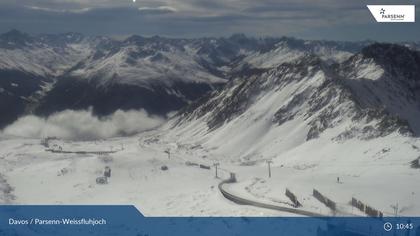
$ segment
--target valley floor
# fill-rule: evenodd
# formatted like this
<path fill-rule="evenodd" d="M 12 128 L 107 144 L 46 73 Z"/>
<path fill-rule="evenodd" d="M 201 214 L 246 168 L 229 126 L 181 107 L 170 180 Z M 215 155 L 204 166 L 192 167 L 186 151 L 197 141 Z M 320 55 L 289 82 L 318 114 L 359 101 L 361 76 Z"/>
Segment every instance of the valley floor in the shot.
<path fill-rule="evenodd" d="M 87 151 L 91 152 L 117 150 L 117 153 L 100 155 L 95 154 L 55 153 L 46 151 L 40 140 L 34 139 L 10 139 L 0 140 L 0 202 L 7 204 L 133 204 L 146 216 L 291 216 L 289 213 L 236 204 L 224 198 L 217 185 L 234 171 L 239 182 L 226 186 L 230 192 L 240 197 L 291 208 L 291 202 L 284 194 L 286 187 L 292 191 L 303 205 L 301 209 L 324 215 L 337 215 L 342 216 L 365 215 L 360 211 L 349 204 L 353 196 L 390 216 L 396 214 L 391 205 L 398 205 L 398 215 L 420 215 L 420 193 L 418 183 L 420 183 L 420 170 L 410 168 L 408 160 L 412 157 L 392 158 L 379 154 L 376 159 L 370 159 L 363 162 L 356 158 L 338 158 L 334 161 L 314 161 L 310 162 L 306 159 L 282 162 L 275 158 L 271 169 L 272 177 L 268 179 L 268 170 L 265 160 L 249 162 L 219 154 L 211 148 L 192 143 L 182 143 L 178 140 L 154 131 L 131 137 L 94 141 L 74 142 L 54 139 L 49 142 L 50 147 L 70 151 Z M 312 192 L 314 188 L 337 203 L 338 209 L 335 213 L 313 197 Z M 96 178 L 103 175 L 105 166 L 111 167 L 112 174 L 108 184 L 96 184 Z M 351 150 L 346 150 L 350 145 L 337 146 L 337 152 L 347 156 L 351 155 Z M 221 163 L 216 179 L 213 163 Z M 210 166 L 210 170 L 198 167 L 194 164 Z M 162 170 L 161 166 L 167 166 L 169 170 Z M 170 159 L 165 150 L 170 150 Z"/>

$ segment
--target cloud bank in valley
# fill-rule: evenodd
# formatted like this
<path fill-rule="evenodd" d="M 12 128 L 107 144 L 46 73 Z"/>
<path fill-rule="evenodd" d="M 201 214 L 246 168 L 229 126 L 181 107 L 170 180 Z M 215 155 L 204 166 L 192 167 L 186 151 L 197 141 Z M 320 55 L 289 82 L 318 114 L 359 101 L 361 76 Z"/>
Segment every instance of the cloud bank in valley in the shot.
<path fill-rule="evenodd" d="M 25 116 L 20 118 L 12 124 L 6 127 L 2 132 L 3 135 L 10 136 L 14 136 L 32 138 L 40 138 L 49 136 L 53 136 L 65 139 L 80 140 L 93 140 L 134 134 L 140 132 L 154 128 L 162 124 L 165 120 L 161 117 L 151 116 L 144 110 L 134 111 L 136 110 L 126 111 L 118 110 L 111 115 L 99 118 L 93 115 L 91 110 L 81 111 L 66 110 L 44 118 L 32 115 Z"/>

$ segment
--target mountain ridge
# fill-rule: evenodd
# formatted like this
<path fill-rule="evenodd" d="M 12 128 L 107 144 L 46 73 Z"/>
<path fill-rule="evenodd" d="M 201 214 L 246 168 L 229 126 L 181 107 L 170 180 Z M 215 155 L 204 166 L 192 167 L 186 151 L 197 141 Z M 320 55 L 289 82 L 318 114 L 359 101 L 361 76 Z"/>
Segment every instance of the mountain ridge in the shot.
<path fill-rule="evenodd" d="M 86 36 L 76 33 L 31 35 L 15 30 L 0 35 L 0 75 L 16 74 L 0 81 L 1 95 L 8 102 L 0 106 L 0 111 L 5 111 L 10 104 L 15 104 L 19 108 L 14 114 L 0 122 L 0 127 L 12 122 L 22 115 L 31 113 L 44 116 L 67 109 L 87 109 L 92 106 L 97 116 L 108 115 L 118 109 L 144 109 L 153 114 L 162 115 L 182 108 L 208 93 L 213 91 L 238 76 L 246 77 L 254 73 L 267 70 L 308 54 L 317 55 L 328 64 L 344 61 L 359 51 L 370 42 L 343 42 L 302 40 L 288 37 L 276 38 L 254 38 L 239 34 L 226 38 L 218 38 L 176 39 L 157 36 L 149 37 L 134 35 L 122 40 L 118 40 L 101 36 Z M 29 92 L 20 91 L 19 86 L 24 87 L 23 83 L 34 83 Z M 19 72 L 25 74 L 19 82 L 12 82 Z M 159 97 L 163 98 L 161 103 L 157 102 Z M 101 100 L 107 101 L 101 104 Z"/>
<path fill-rule="evenodd" d="M 291 149 L 310 141 L 325 137 L 334 142 L 342 142 L 353 139 L 369 140 L 396 134 L 407 137 L 419 137 L 418 120 L 420 108 L 420 89 L 407 86 L 402 78 L 394 76 L 402 73 L 393 72 L 406 70 L 407 64 L 394 64 L 394 67 L 381 66 L 376 62 L 376 58 L 383 58 L 381 51 L 374 55 L 365 55 L 366 51 L 373 50 L 378 47 L 391 50 L 400 50 L 400 53 L 418 54 L 418 52 L 390 44 L 372 44 L 342 63 L 329 64 L 316 55 L 304 55 L 292 61 L 283 63 L 277 67 L 261 71 L 246 78 L 237 78 L 229 82 L 221 91 L 215 92 L 180 111 L 166 128 L 173 131 L 177 137 L 185 137 L 221 150 L 243 149 L 236 155 L 249 156 L 257 146 L 261 145 L 258 152 L 264 153 L 264 149 L 281 139 L 289 139 Z M 415 72 L 420 64 L 409 64 Z M 237 140 L 220 143 L 218 137 L 224 137 L 224 140 Z M 389 58 L 391 64 L 395 58 Z M 286 133 L 297 134 L 291 136 Z M 369 82 L 376 81 L 375 85 Z"/>

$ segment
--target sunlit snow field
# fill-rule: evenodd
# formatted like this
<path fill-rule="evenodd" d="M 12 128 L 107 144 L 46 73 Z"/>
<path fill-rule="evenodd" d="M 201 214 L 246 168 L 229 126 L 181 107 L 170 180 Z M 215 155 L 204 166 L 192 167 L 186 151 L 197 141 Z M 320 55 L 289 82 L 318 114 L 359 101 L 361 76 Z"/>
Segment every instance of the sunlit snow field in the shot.
<path fill-rule="evenodd" d="M 365 215 L 348 204 L 353 196 L 382 211 L 387 215 L 394 215 L 396 211 L 390 206 L 398 204 L 398 215 L 418 215 L 420 211 L 418 185 L 420 181 L 420 170 L 410 168 L 410 162 L 419 152 L 414 146 L 420 143 L 397 135 L 371 141 L 348 141 L 343 144 L 327 142 L 320 138 L 304 144 L 273 159 L 272 170 L 272 177 L 268 179 L 267 162 L 263 159 L 245 160 L 234 155 L 222 154 L 208 142 L 199 143 L 195 140 L 186 138 L 180 139 L 175 135 L 168 135 L 163 131 L 150 131 L 126 138 L 115 138 L 98 141 L 76 141 L 50 140 L 50 146 L 60 147 L 67 151 L 118 151 L 108 155 L 84 154 L 68 154 L 47 152 L 39 139 L 8 138 L 0 141 L 0 171 L 3 177 L 2 185 L 10 185 L 13 190 L 2 195 L 1 202 L 9 204 L 133 204 L 147 216 L 282 216 L 292 214 L 283 212 L 236 204 L 224 198 L 217 187 L 221 180 L 228 178 L 230 172 L 236 173 L 238 183 L 226 185 L 229 191 L 242 197 L 276 205 L 290 207 L 291 202 L 284 194 L 285 188 L 289 188 L 296 194 L 303 205 L 302 209 L 326 215 L 334 214 L 311 195 L 314 187 L 338 203 L 338 210 L 335 215 Z M 102 176 L 105 166 L 109 166 L 113 172 L 108 184 L 100 185 L 96 183 L 96 178 Z M 212 166 L 210 170 L 188 165 L 187 162 Z M 215 178 L 215 170 L 213 166 L 215 162 L 220 163 L 219 178 Z M 160 168 L 165 165 L 169 168 L 165 172 Z M 166 150 L 170 150 L 171 155 L 169 160 Z M 336 183 L 339 176 L 341 183 Z"/>

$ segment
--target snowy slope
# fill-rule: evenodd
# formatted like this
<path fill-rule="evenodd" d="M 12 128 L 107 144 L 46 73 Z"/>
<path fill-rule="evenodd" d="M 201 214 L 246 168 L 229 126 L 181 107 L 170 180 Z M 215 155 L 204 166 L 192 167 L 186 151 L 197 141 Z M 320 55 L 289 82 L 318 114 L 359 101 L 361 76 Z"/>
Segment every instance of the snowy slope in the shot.
<path fill-rule="evenodd" d="M 180 109 L 208 92 L 212 91 L 239 74 L 245 74 L 255 69 L 275 67 L 286 61 L 293 60 L 309 53 L 314 53 L 327 63 L 340 62 L 359 50 L 368 42 L 354 43 L 298 40 L 293 38 L 250 38 L 239 34 L 226 38 L 174 39 L 156 36 L 150 37 L 133 36 L 121 41 L 105 37 L 89 37 L 74 33 L 51 35 L 31 35 L 14 30 L 0 35 L 0 75 L 2 79 L 0 86 L 3 95 L 19 108 L 8 118 L 0 121 L 0 126 L 4 126 L 23 114 L 30 113 L 45 116 L 67 109 L 79 110 L 91 107 L 96 115 L 108 115 L 119 109 L 144 109 L 151 113 L 164 116 L 169 112 Z M 16 89 L 16 85 L 21 89 L 23 84 L 32 84 L 29 90 Z M 162 101 L 155 105 L 159 97 Z M 22 73 L 26 78 L 21 81 Z M 0 106 L 1 110 L 6 109 Z"/>
<path fill-rule="evenodd" d="M 322 41 L 314 41 L 283 37 L 278 42 L 274 44 L 270 50 L 263 50 L 257 51 L 246 56 L 243 60 L 243 62 L 257 68 L 272 68 L 280 65 L 283 63 L 293 61 L 306 54 L 316 55 L 328 64 L 336 63 L 340 63 L 346 60 L 366 46 L 372 43 L 368 41 L 360 42 L 344 42 Z"/>
<path fill-rule="evenodd" d="M 96 42 L 93 40 L 77 34 L 48 35 L 32 36 L 15 30 L 0 35 L 0 111 L 4 114 L 0 119 L 0 127 L 11 123 L 23 114 L 32 112 L 39 102 L 53 87 L 58 78 L 82 59 L 88 56 L 92 51 Z"/>
<path fill-rule="evenodd" d="M 152 83 L 172 84 L 174 80 L 193 83 L 206 83 L 210 84 L 219 83 L 223 83 L 224 79 L 218 77 L 208 72 L 198 63 L 194 59 L 194 55 L 185 48 L 173 47 L 170 45 L 156 45 L 152 43 L 144 45 L 127 45 L 122 47 L 117 51 L 100 58 L 90 58 L 86 61 L 83 61 L 83 67 L 74 69 L 69 75 L 86 79 L 92 79 L 100 77 L 99 84 L 104 86 L 108 83 L 117 83 L 146 86 Z M 160 49 L 154 47 L 162 47 Z"/>
<path fill-rule="evenodd" d="M 163 151 L 166 145 L 150 144 L 150 132 L 137 137 L 130 137 L 84 142 L 55 140 L 53 144 L 58 144 L 66 150 L 77 150 L 94 151 L 103 150 L 108 151 L 111 145 L 116 149 L 120 149 L 120 144 L 124 143 L 124 150 L 111 155 L 75 154 L 56 154 L 44 151 L 44 147 L 40 145 L 40 140 L 32 139 L 18 139 L 12 138 L 0 141 L 3 148 L 0 151 L 0 173 L 4 173 L 4 178 L 13 188 L 11 192 L 15 198 L 5 201 L 2 194 L 0 199 L 1 203 L 26 204 L 133 204 L 147 216 L 173 216 L 252 215 L 276 215 L 277 212 L 250 207 L 239 206 L 224 200 L 222 195 L 218 192 L 217 185 L 220 180 L 213 177 L 215 172 L 186 165 L 185 160 L 194 160 L 194 156 L 189 156 L 173 154 L 172 159 L 168 160 L 167 155 Z M 95 179 L 103 174 L 105 166 L 111 167 L 112 174 L 108 184 L 104 185 L 95 184 Z M 165 171 L 160 170 L 162 165 L 168 166 L 169 170 Z"/>
<path fill-rule="evenodd" d="M 319 55 L 321 59 L 329 63 L 345 61 L 369 42 L 353 43 L 345 43 L 297 40 L 292 38 L 266 39 L 260 39 L 248 38 L 243 35 L 234 35 L 229 38 L 216 38 L 185 40 L 167 39 L 159 37 L 145 38 L 134 36 L 126 40 L 120 50 L 114 54 L 105 56 L 103 60 L 86 62 L 88 69 L 74 72 L 75 73 L 88 74 L 84 77 L 95 77 L 91 74 L 100 73 L 106 80 L 114 76 L 120 78 L 119 82 L 135 83 L 136 80 L 163 78 L 180 79 L 184 81 L 215 83 L 222 83 L 224 78 L 230 76 L 229 70 L 247 66 L 255 68 L 270 68 L 278 66 L 284 62 L 291 61 L 308 53 Z M 129 78 L 127 82 L 124 78 Z"/>
<path fill-rule="evenodd" d="M 418 135 L 420 131 L 419 121 L 420 113 L 420 53 L 401 46 L 396 45 L 376 44 L 363 50 L 361 54 L 344 63 L 342 67 L 343 72 L 341 76 L 345 77 L 344 83 L 350 87 L 354 93 L 359 103 L 366 107 L 375 108 L 381 108 L 392 115 L 397 116 L 409 123 L 411 129 Z"/>
<path fill-rule="evenodd" d="M 176 107 L 184 107 L 173 119 L 158 129 L 133 136 L 94 141 L 54 140 L 55 144 L 72 151 L 103 151 L 116 150 L 124 143 L 124 149 L 109 155 L 66 153 L 53 153 L 45 150 L 39 139 L 26 139 L 15 137 L 0 137 L 0 200 L 5 203 L 42 204 L 134 204 L 147 215 L 289 215 L 285 213 L 238 205 L 223 198 L 216 185 L 234 171 L 239 182 L 228 186 L 230 191 L 244 198 L 290 207 L 291 202 L 283 195 L 286 188 L 291 189 L 303 204 L 302 209 L 322 214 L 346 216 L 366 214 L 350 207 L 349 202 L 353 196 L 390 215 L 395 214 L 391 206 L 399 203 L 399 215 L 418 215 L 420 211 L 420 193 L 416 188 L 420 179 L 419 169 L 411 168 L 411 162 L 420 156 L 419 123 L 419 53 L 402 46 L 387 44 L 375 44 L 361 49 L 362 43 L 353 45 L 319 41 L 309 41 L 289 39 L 250 39 L 237 34 L 229 38 L 193 39 L 189 40 L 134 37 L 120 43 L 100 37 L 94 51 L 67 70 L 45 97 L 52 96 L 46 106 L 74 104 L 72 100 L 60 100 L 75 97 L 79 105 L 91 99 L 105 103 L 103 108 L 119 107 L 130 103 L 119 98 L 126 97 L 137 102 L 145 99 L 134 95 L 155 91 L 152 101 L 166 103 L 183 100 Z M 311 190 L 315 188 L 338 203 L 338 212 L 333 212 L 313 197 Z M 97 185 L 94 180 L 101 175 L 105 166 L 111 166 L 113 174 L 108 185 Z M 197 87 L 182 87 L 186 84 L 204 84 L 208 86 L 192 97 L 191 91 L 196 92 Z M 80 49 L 83 39 L 73 34 L 72 46 Z M 272 160 L 272 178 L 267 177 L 267 160 Z M 220 163 L 219 179 L 214 178 L 214 163 Z M 214 91 L 212 85 L 223 81 L 227 84 L 222 88 Z M 62 40 L 45 39 L 52 45 L 59 45 Z M 211 166 L 210 170 L 200 168 L 192 163 Z M 170 167 L 166 172 L 160 168 L 164 165 Z M 166 150 L 170 150 L 171 158 L 167 157 Z M 150 102 L 153 107 L 158 107 L 157 103 Z"/>
<path fill-rule="evenodd" d="M 318 57 L 313 55 L 304 55 L 291 62 L 284 63 L 273 69 L 261 70 L 249 75 L 231 81 L 224 89 L 209 96 L 186 108 L 173 123 L 179 128 L 201 126 L 198 136 L 205 137 L 207 133 L 219 140 L 216 136 L 227 137 L 234 147 L 241 142 L 245 147 L 254 148 L 256 139 L 266 144 L 260 135 L 269 135 L 270 132 L 279 133 L 273 130 L 285 127 L 289 132 L 293 131 L 294 140 L 299 140 L 295 145 L 319 137 L 322 132 L 331 128 L 339 127 L 336 139 L 352 138 L 353 132 L 359 138 L 370 139 L 397 131 L 405 135 L 417 135 L 416 127 L 419 122 L 414 120 L 419 111 L 418 90 L 418 79 L 417 74 L 413 74 L 411 78 L 401 77 L 404 70 L 394 63 L 395 69 L 400 71 L 399 78 L 389 71 L 389 67 L 380 66 L 374 59 L 368 57 L 361 53 L 351 58 L 340 66 L 330 66 Z M 417 72 L 419 69 L 418 58 L 413 61 L 408 71 Z M 379 47 L 395 47 L 391 45 L 374 45 L 365 50 Z M 376 86 L 370 86 L 370 80 L 381 80 Z M 230 146 L 224 140 L 214 146 Z M 397 47 L 403 53 L 407 53 L 403 47 Z M 359 81 L 359 87 L 354 87 L 354 81 Z M 254 145 L 250 145 L 246 140 L 250 140 Z M 376 97 L 381 96 L 382 100 Z"/>
<path fill-rule="evenodd" d="M 71 41 L 58 45 L 54 44 L 50 41 L 52 36 L 42 36 L 34 37 L 18 31 L 13 30 L 1 35 L 0 36 L 0 70 L 13 70 L 20 71 L 37 76 L 52 77 L 60 75 L 91 53 L 92 49 L 89 40 Z M 73 36 L 70 33 L 56 37 L 64 37 L 70 40 Z"/>
<path fill-rule="evenodd" d="M 399 214 L 412 215 L 418 214 L 419 207 L 416 203 L 420 195 L 413 187 L 420 177 L 419 171 L 411 168 L 409 163 L 420 156 L 417 126 L 419 108 L 418 71 L 419 67 L 418 54 L 399 46 L 376 43 L 339 65 L 329 65 L 316 56 L 303 56 L 293 61 L 284 63 L 274 69 L 263 70 L 231 82 L 223 91 L 216 92 L 184 110 L 166 126 L 169 138 L 193 145 L 201 145 L 225 165 L 234 163 L 237 167 L 232 168 L 240 177 L 241 183 L 236 191 L 248 197 L 259 197 L 266 201 L 284 201 L 277 196 L 284 194 L 285 188 L 290 188 L 297 192 L 305 204 L 316 208 L 316 201 L 311 195 L 312 189 L 316 188 L 337 201 L 343 214 L 351 214 L 352 209 L 348 204 L 352 196 L 356 196 L 380 209 L 390 216 L 394 213 L 390 206 L 400 202 Z M 265 189 L 263 193 L 254 187 L 256 176 L 260 178 L 266 170 L 265 160 L 273 160 L 273 171 L 275 178 L 264 181 L 259 188 Z M 342 183 L 336 184 L 336 177 L 341 177 Z M 369 84 L 371 80 L 377 81 L 374 85 Z M 355 88 L 354 80 L 360 83 Z"/>

